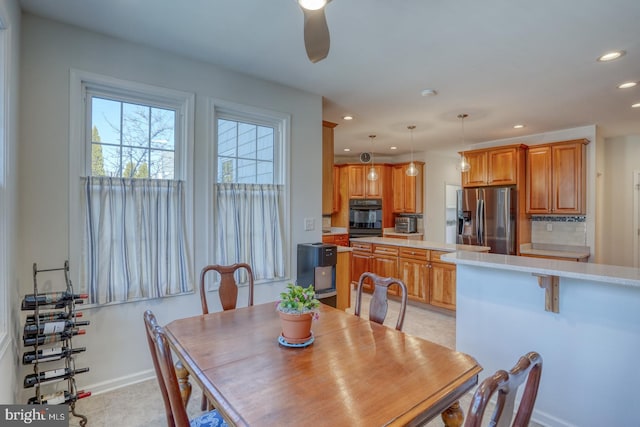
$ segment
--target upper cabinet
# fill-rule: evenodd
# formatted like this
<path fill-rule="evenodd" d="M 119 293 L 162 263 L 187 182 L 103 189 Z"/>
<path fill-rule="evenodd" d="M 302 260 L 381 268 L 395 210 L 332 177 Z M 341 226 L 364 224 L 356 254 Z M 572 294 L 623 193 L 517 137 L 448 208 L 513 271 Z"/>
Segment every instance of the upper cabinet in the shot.
<path fill-rule="evenodd" d="M 377 179 L 372 181 L 367 179 L 367 175 L 372 167 L 371 165 L 346 165 L 348 173 L 348 199 L 384 198 L 383 192 L 388 178 L 388 166 L 379 164 L 373 166 L 378 175 Z"/>
<path fill-rule="evenodd" d="M 418 170 L 418 176 L 407 176 L 406 173 L 409 163 L 398 164 L 392 165 L 392 182 L 391 184 L 393 192 L 393 213 L 423 213 L 423 198 L 424 166 L 424 162 L 413 162 Z"/>
<path fill-rule="evenodd" d="M 334 129 L 337 124 L 326 121 L 322 121 L 323 134 L 322 141 L 323 142 L 322 149 L 322 215 L 330 215 L 334 210 L 334 196 L 333 198 L 334 185 L 333 181 L 334 175 L 333 167 L 334 163 Z"/>
<path fill-rule="evenodd" d="M 585 159 L 588 140 L 583 139 L 548 144 L 538 145 L 529 148 L 527 156 L 526 193 L 526 210 L 528 214 L 584 214 L 586 209 L 585 185 L 586 181 Z"/>
<path fill-rule="evenodd" d="M 518 177 L 524 166 L 523 162 L 526 145 L 512 145 L 508 146 L 498 147 L 464 152 L 470 167 L 470 171 L 462 173 L 462 187 L 494 186 L 501 185 L 518 185 Z"/>

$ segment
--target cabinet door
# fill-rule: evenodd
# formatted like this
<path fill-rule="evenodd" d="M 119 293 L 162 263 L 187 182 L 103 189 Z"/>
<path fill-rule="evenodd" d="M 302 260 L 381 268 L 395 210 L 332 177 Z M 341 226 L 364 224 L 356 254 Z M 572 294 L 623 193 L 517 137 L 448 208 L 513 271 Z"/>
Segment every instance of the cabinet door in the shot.
<path fill-rule="evenodd" d="M 456 266 L 453 264 L 437 262 L 432 262 L 430 272 L 430 304 L 440 307 L 452 310 L 455 310 L 456 298 Z"/>
<path fill-rule="evenodd" d="M 429 273 L 428 262 L 407 258 L 399 258 L 399 265 L 400 277 L 407 287 L 408 298 L 417 301 L 424 303 L 428 303 L 429 287 Z"/>
<path fill-rule="evenodd" d="M 579 143 L 572 143 L 564 145 L 553 145 L 551 154 L 552 162 L 552 183 L 553 187 L 552 213 L 557 214 L 576 214 L 583 213 L 583 204 L 582 200 L 583 192 L 582 178 L 583 174 L 582 167 L 582 160 L 583 144 Z"/>
<path fill-rule="evenodd" d="M 351 282 L 357 286 L 359 280 L 362 273 L 371 271 L 371 254 L 354 250 L 352 253 L 351 264 Z M 367 280 L 363 285 L 363 289 L 369 292 L 372 292 L 373 288 L 369 280 Z"/>
<path fill-rule="evenodd" d="M 474 152 L 464 153 L 470 166 L 470 171 L 462 173 L 462 182 L 464 187 L 482 186 L 487 184 L 488 175 L 487 174 L 487 154 L 486 150 L 481 152 Z"/>
<path fill-rule="evenodd" d="M 368 165 L 364 167 L 364 186 L 365 190 L 364 197 L 367 198 L 382 198 L 383 181 L 385 178 L 385 173 L 384 168 L 380 165 L 374 165 L 373 167 L 376 171 L 378 175 L 378 179 L 372 181 L 367 178 L 367 176 L 372 166 Z"/>
<path fill-rule="evenodd" d="M 532 214 L 547 213 L 551 212 L 551 196 L 552 190 L 551 185 L 552 181 L 551 160 L 551 146 L 545 146 L 541 147 L 530 147 L 527 154 L 526 188 L 526 212 Z"/>
<path fill-rule="evenodd" d="M 349 165 L 348 168 L 348 178 L 349 198 L 365 198 L 365 172 L 364 166 L 360 165 Z"/>
<path fill-rule="evenodd" d="M 322 238 L 322 242 L 328 244 L 335 244 L 335 235 L 323 235 Z"/>
<path fill-rule="evenodd" d="M 349 246 L 349 239 L 348 234 L 341 234 L 337 235 L 334 235 L 334 242 L 336 245 L 345 246 Z"/>
<path fill-rule="evenodd" d="M 374 255 L 373 260 L 372 271 L 379 276 L 384 277 L 389 277 L 398 278 L 398 260 L 396 256 L 386 256 Z M 389 294 L 394 295 L 399 295 L 399 290 L 396 284 L 389 287 Z"/>
<path fill-rule="evenodd" d="M 323 142 L 322 157 L 322 213 L 326 215 L 333 213 L 333 196 L 334 186 L 333 181 L 334 175 L 333 171 L 334 155 L 334 128 L 336 124 L 329 122 L 323 121 L 323 131 L 322 138 Z"/>
<path fill-rule="evenodd" d="M 392 168 L 392 179 L 393 201 L 393 213 L 400 213 L 404 212 L 405 206 L 405 175 L 406 177 L 405 171 L 406 169 L 404 165 L 394 165 Z"/>
<path fill-rule="evenodd" d="M 340 168 L 335 166 L 332 168 L 333 182 L 332 207 L 332 213 L 336 213 L 340 211 Z"/>
<path fill-rule="evenodd" d="M 513 148 L 498 149 L 492 150 L 488 152 L 488 184 L 493 185 L 513 185 L 517 184 L 517 149 L 512 147 Z"/>

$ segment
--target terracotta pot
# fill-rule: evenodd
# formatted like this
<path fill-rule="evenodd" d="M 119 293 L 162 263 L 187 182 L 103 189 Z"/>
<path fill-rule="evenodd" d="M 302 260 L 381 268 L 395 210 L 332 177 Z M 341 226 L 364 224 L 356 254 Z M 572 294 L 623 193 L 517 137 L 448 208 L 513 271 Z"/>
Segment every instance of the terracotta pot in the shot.
<path fill-rule="evenodd" d="M 282 335 L 287 342 L 293 344 L 303 343 L 311 338 L 311 326 L 313 318 L 313 313 L 295 314 L 285 313 L 278 311 L 281 320 L 282 330 Z"/>

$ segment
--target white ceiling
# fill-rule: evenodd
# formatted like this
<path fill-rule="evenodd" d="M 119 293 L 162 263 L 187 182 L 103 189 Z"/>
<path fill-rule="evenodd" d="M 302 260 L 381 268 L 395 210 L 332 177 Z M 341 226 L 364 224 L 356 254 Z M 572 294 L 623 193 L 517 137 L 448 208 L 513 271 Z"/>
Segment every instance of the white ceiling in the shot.
<path fill-rule="evenodd" d="M 631 109 L 631 104 L 640 102 L 640 86 L 624 90 L 615 87 L 624 81 L 640 81 L 640 0 L 333 0 L 325 10 L 332 41 L 328 57 L 314 65 L 307 59 L 303 42 L 303 14 L 294 0 L 20 0 L 24 11 L 219 65 L 237 71 L 324 96 L 324 119 L 340 124 L 335 131 L 335 152 L 340 155 L 347 146 L 355 153 L 372 149 L 368 135 L 376 134 L 375 153 L 389 155 L 388 146 L 397 145 L 400 153 L 409 150 L 409 124 L 418 125 L 414 133 L 415 149 L 463 149 L 460 113 L 470 114 L 464 122 L 466 149 L 474 143 L 596 124 L 604 137 L 640 134 L 640 108 Z M 595 58 L 612 49 L 624 49 L 628 54 L 612 63 L 598 63 Z M 421 97 L 424 88 L 437 89 L 437 97 Z M 522 131 L 511 128 L 516 122 L 527 125 Z M 351 122 L 341 120 L 347 112 L 356 118 Z"/>

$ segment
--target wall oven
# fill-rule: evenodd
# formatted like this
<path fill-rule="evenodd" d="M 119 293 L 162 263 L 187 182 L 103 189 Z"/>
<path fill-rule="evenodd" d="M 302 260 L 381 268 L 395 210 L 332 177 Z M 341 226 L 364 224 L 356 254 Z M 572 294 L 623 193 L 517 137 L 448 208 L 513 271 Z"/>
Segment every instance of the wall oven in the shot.
<path fill-rule="evenodd" d="M 349 235 L 351 238 L 358 237 L 367 237 L 382 236 L 382 199 L 351 199 L 349 202 Z"/>

